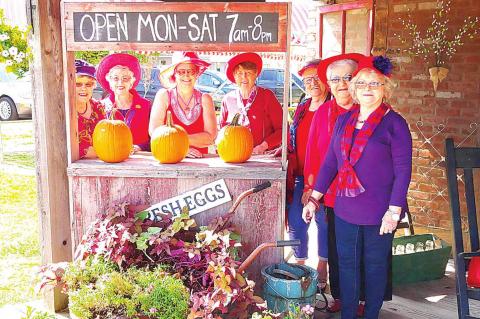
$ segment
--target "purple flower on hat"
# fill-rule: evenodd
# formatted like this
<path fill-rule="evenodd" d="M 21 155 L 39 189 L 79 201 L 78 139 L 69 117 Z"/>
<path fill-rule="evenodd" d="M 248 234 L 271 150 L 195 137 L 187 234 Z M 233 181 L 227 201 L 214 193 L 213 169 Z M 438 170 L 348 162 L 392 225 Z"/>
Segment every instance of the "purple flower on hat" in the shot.
<path fill-rule="evenodd" d="M 389 76 L 391 75 L 393 69 L 393 65 L 390 60 L 390 59 L 384 56 L 375 56 L 373 59 L 373 66 L 384 75 Z"/>
<path fill-rule="evenodd" d="M 95 75 L 96 71 L 95 67 L 89 63 L 83 60 L 77 59 L 75 61 L 76 74 L 79 75 L 85 75 L 91 77 L 95 79 Z"/>

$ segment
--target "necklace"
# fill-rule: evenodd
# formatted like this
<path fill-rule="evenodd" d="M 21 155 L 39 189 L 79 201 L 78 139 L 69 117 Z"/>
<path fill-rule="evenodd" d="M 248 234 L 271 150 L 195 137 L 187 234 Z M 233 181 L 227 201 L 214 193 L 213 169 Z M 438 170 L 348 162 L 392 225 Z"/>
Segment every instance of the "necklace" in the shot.
<path fill-rule="evenodd" d="M 179 101 L 181 101 L 185 107 L 185 111 L 188 112 L 189 112 L 191 108 L 190 105 L 191 102 L 194 96 L 193 92 L 189 99 L 187 104 L 187 102 L 185 102 L 185 101 L 179 93 L 177 89 L 177 93 L 176 91 L 178 98 L 179 96 Z"/>
<path fill-rule="evenodd" d="M 82 112 L 78 112 L 79 115 L 84 115 L 88 110 L 88 103 L 89 102 L 85 103 L 85 110 Z"/>

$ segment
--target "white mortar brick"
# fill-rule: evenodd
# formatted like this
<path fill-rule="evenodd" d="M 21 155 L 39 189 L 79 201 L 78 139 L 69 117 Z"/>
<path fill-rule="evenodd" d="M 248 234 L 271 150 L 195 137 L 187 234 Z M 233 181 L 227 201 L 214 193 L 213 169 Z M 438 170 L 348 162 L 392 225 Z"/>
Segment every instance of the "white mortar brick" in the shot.
<path fill-rule="evenodd" d="M 437 91 L 435 95 L 436 97 L 441 98 L 461 98 L 461 93 L 459 92 L 455 92 L 441 91 Z"/>
<path fill-rule="evenodd" d="M 412 11 L 416 9 L 416 4 L 412 4 L 404 5 L 406 4 L 401 4 L 399 5 L 394 5 L 394 12 L 405 12 L 409 10 Z"/>
<path fill-rule="evenodd" d="M 418 9 L 421 10 L 430 10 L 437 9 L 438 7 L 438 5 L 436 1 L 432 1 L 434 2 L 426 2 L 418 3 Z"/>

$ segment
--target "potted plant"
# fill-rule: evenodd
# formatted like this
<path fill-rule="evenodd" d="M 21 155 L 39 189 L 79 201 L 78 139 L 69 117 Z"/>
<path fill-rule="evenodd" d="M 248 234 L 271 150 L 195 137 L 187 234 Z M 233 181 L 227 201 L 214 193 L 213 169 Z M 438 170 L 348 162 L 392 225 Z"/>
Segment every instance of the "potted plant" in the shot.
<path fill-rule="evenodd" d="M 439 83 L 445 79 L 448 73 L 448 69 L 445 65 L 455 54 L 459 47 L 463 46 L 465 38 L 474 38 L 478 33 L 478 27 L 479 17 L 466 17 L 462 26 L 453 33 L 449 33 L 449 21 L 451 0 L 437 0 L 437 8 L 432 17 L 432 21 L 429 27 L 424 31 L 425 35 L 422 34 L 417 24 L 413 22 L 410 10 L 409 9 L 407 19 L 399 18 L 406 31 L 409 36 L 409 39 L 400 34 L 394 34 L 399 38 L 402 43 L 408 46 L 403 50 L 411 55 L 423 57 L 426 62 L 433 60 L 434 65 L 429 68 L 430 79 L 433 83 L 434 89 L 436 92 Z"/>
<path fill-rule="evenodd" d="M 253 294 L 254 283 L 238 272 L 237 250 L 240 244 L 240 237 L 234 233 L 230 223 L 230 215 L 215 219 L 209 226 L 198 228 L 194 220 L 189 218 L 187 212 L 173 219 L 170 215 L 162 215 L 155 221 L 147 218 L 148 212 L 137 212 L 124 203 L 109 210 L 92 224 L 82 239 L 75 255 L 75 262 L 50 265 L 42 267 L 40 289 L 50 285 L 64 284 L 69 296 L 71 313 L 82 319 L 90 319 L 101 313 L 101 318 L 177 318 L 165 316 L 163 307 L 156 306 L 155 302 L 164 303 L 175 290 L 182 292 L 177 296 L 181 305 L 171 302 L 175 309 L 183 309 L 183 300 L 188 299 L 187 314 L 182 318 L 248 318 L 252 312 L 264 309 L 263 300 Z M 164 291 L 156 298 L 151 299 L 149 295 L 157 291 Z M 155 283 L 153 288 L 143 283 Z M 171 291 L 167 287 L 177 287 Z"/>

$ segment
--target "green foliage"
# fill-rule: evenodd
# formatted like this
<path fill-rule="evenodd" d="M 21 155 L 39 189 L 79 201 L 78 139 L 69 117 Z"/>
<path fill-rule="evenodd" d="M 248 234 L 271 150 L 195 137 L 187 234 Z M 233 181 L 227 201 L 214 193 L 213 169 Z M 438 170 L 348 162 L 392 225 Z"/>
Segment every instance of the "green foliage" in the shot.
<path fill-rule="evenodd" d="M 82 319 L 100 318 L 115 318 L 119 316 L 135 317 L 140 316 L 158 319 L 185 319 L 188 313 L 188 306 L 189 294 L 182 281 L 166 273 L 163 266 L 159 266 L 151 270 L 145 268 L 139 269 L 132 267 L 125 271 L 111 269 L 114 264 L 100 260 L 90 262 L 82 266 L 83 270 L 75 273 L 81 276 L 81 280 L 76 280 L 76 289 L 72 290 L 73 286 L 69 286 L 70 310 L 73 314 Z M 79 268 L 78 265 L 67 268 L 66 276 L 70 268 Z M 90 282 L 86 278 L 90 278 Z"/>
<path fill-rule="evenodd" d="M 100 277 L 118 270 L 118 266 L 110 261 L 107 261 L 101 257 L 95 257 L 91 256 L 84 261 L 80 261 L 73 263 L 68 264 L 65 270 L 65 274 L 63 275 L 62 280 L 65 284 L 68 291 L 78 289 L 83 286 L 87 286 L 98 281 Z"/>
<path fill-rule="evenodd" d="M 6 66 L 6 71 L 14 74 L 19 77 L 23 77 L 25 73 L 29 70 L 29 63 L 32 58 L 31 48 L 29 47 L 27 39 L 30 28 L 23 30 L 17 26 L 13 26 L 5 19 L 3 9 L 0 9 L 0 63 L 4 63 Z"/>
<path fill-rule="evenodd" d="M 108 51 L 75 51 L 75 59 L 81 59 L 86 61 L 94 65 L 98 65 L 101 60 L 106 56 L 112 53 Z M 139 60 L 140 64 L 145 64 L 149 63 L 152 59 L 155 60 L 155 57 L 161 56 L 159 52 L 153 52 L 148 55 L 143 54 L 135 51 L 126 51 L 124 52 L 135 56 Z"/>
<path fill-rule="evenodd" d="M 27 306 L 25 316 L 24 316 L 19 319 L 55 319 L 55 315 L 54 315 L 50 313 L 34 309 L 33 307 L 29 306 Z"/>

